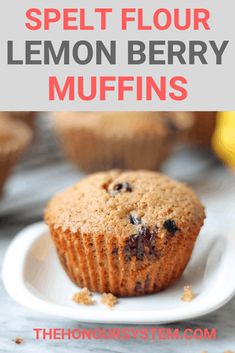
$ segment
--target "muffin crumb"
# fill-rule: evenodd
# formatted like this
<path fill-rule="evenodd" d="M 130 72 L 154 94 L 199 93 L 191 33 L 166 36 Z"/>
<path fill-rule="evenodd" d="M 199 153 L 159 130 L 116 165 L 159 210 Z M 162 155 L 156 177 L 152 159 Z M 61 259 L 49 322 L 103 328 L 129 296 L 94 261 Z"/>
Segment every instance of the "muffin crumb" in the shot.
<path fill-rule="evenodd" d="M 11 340 L 14 342 L 14 343 L 19 345 L 20 344 L 24 343 L 24 340 L 22 338 L 18 337 L 15 338 Z"/>
<path fill-rule="evenodd" d="M 73 301 L 79 304 L 88 305 L 92 305 L 94 304 L 94 300 L 91 298 L 91 294 L 89 290 L 87 288 L 83 288 L 80 292 L 76 292 L 73 296 Z"/>
<path fill-rule="evenodd" d="M 111 293 L 103 293 L 101 297 L 101 303 L 105 304 L 107 307 L 111 309 L 117 302 L 117 297 L 116 297 Z"/>
<path fill-rule="evenodd" d="M 194 299 L 195 295 L 192 290 L 192 286 L 188 285 L 186 286 L 184 286 L 184 290 L 183 294 L 181 298 L 182 301 L 190 302 Z"/>

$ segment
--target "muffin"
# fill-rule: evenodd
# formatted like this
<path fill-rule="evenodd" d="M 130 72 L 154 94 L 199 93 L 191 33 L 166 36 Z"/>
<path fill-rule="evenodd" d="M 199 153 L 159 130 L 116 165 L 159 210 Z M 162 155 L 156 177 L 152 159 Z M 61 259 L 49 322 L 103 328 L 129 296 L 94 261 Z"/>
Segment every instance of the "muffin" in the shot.
<path fill-rule="evenodd" d="M 4 112 L 7 116 L 12 117 L 16 119 L 22 120 L 25 123 L 32 128 L 34 127 L 35 119 L 34 119 L 36 115 L 35 112 L 25 111 L 15 111 L 11 112 Z"/>
<path fill-rule="evenodd" d="M 61 112 L 55 114 L 54 121 L 57 134 L 66 154 L 78 167 L 87 172 L 93 172 L 115 168 L 128 169 L 158 169 L 163 161 L 165 160 L 171 151 L 174 142 L 180 131 L 188 126 L 189 120 L 185 119 L 182 124 L 182 113 L 134 112 Z"/>
<path fill-rule="evenodd" d="M 4 184 L 16 163 L 30 142 L 32 137 L 32 133 L 30 128 L 24 123 L 20 121 L 16 121 L 15 119 L 11 118 L 6 114 L 0 112 L 0 193 L 2 192 Z"/>
<path fill-rule="evenodd" d="M 74 186 L 54 197 L 49 203 L 45 212 L 45 220 L 49 227 L 61 263 L 71 280 L 80 287 L 87 287 L 89 290 L 102 293 L 109 292 L 117 296 L 136 296 L 159 292 L 173 283 L 180 278 L 190 258 L 196 240 L 204 221 L 204 209 L 194 192 L 184 185 L 161 174 L 151 171 L 126 171 L 112 170 L 91 175 L 79 182 Z"/>
<path fill-rule="evenodd" d="M 215 130 L 216 124 L 216 112 L 194 112 L 194 121 L 192 129 L 190 131 L 189 135 L 188 135 L 190 143 L 194 143 L 203 147 L 207 147 L 211 148 L 212 141 L 212 137 Z"/>

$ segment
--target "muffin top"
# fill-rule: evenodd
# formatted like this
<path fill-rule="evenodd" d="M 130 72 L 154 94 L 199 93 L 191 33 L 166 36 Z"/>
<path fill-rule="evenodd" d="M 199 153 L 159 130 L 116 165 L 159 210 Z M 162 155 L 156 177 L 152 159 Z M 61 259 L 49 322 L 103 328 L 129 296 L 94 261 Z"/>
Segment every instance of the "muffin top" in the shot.
<path fill-rule="evenodd" d="M 203 207 L 194 192 L 183 184 L 159 173 L 148 171 L 126 171 L 112 170 L 112 171 L 93 174 L 82 180 L 72 187 L 54 197 L 47 206 L 45 213 L 45 220 L 51 227 L 58 228 L 73 233 L 79 232 L 85 234 L 98 234 L 115 235 L 126 238 L 135 233 L 138 227 L 150 231 L 156 232 L 158 236 L 162 238 L 167 235 L 174 235 L 177 231 L 190 230 L 190 227 L 201 227 L 205 216 Z"/>
<path fill-rule="evenodd" d="M 14 119 L 8 116 L 7 114 L 0 112 L 0 159 L 8 158 L 12 154 L 13 154 L 20 149 L 22 149 L 28 145 L 32 137 L 32 133 L 28 126 L 22 122 Z"/>
<path fill-rule="evenodd" d="M 11 111 L 7 112 L 2 112 L 8 116 L 13 117 L 25 118 L 26 117 L 31 116 L 32 112 L 30 111 Z"/>
<path fill-rule="evenodd" d="M 107 135 L 107 136 L 124 138 L 127 136 L 132 135 L 136 136 L 141 135 L 145 137 L 145 138 L 152 135 L 166 135 L 178 132 L 183 129 L 186 129 L 191 126 L 191 118 L 190 114 L 186 120 L 186 113 L 178 112 L 60 112 L 55 114 L 54 122 L 58 130 L 63 129 L 89 129 L 97 134 Z"/>

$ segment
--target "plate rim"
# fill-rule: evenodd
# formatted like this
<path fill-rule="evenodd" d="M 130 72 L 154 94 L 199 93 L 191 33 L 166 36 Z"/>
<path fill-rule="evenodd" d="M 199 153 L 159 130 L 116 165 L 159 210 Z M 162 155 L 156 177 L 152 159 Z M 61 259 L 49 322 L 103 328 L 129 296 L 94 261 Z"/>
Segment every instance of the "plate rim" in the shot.
<path fill-rule="evenodd" d="M 167 315 L 165 311 L 164 318 L 156 317 L 158 311 L 154 310 L 150 311 L 125 310 L 110 310 L 104 307 L 104 311 L 97 312 L 87 311 L 77 312 L 72 308 L 48 302 L 39 298 L 30 291 L 25 284 L 23 275 L 24 269 L 24 265 L 28 252 L 37 239 L 45 235 L 48 230 L 47 225 L 43 222 L 39 222 L 26 227 L 20 231 L 12 241 L 9 246 L 4 257 L 2 269 L 2 277 L 4 285 L 9 295 L 18 303 L 33 310 L 43 313 L 74 320 L 81 322 L 93 323 L 126 324 L 157 324 L 168 323 L 187 320 L 206 315 L 218 309 L 227 303 L 235 294 L 235 282 L 232 286 L 231 281 L 227 281 L 227 285 L 226 289 L 227 295 L 224 296 L 223 300 L 212 302 L 211 306 L 201 309 L 200 304 L 196 313 L 194 308 L 187 307 L 187 311 L 181 310 L 181 314 L 178 313 L 179 308 L 169 310 Z M 227 266 L 233 264 L 235 267 L 235 255 L 234 257 L 235 241 L 234 234 L 230 233 L 225 233 L 226 245 L 226 252 L 223 259 L 223 266 Z M 15 260 L 12 266 L 12 256 Z M 11 277 L 14 272 L 14 278 Z M 174 311 L 178 312 L 175 315 Z"/>

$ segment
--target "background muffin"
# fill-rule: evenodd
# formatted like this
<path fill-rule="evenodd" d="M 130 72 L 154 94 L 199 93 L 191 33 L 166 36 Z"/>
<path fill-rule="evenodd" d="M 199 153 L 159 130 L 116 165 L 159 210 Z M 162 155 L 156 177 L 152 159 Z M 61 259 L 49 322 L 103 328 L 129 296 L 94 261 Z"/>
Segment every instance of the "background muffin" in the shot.
<path fill-rule="evenodd" d="M 158 169 L 162 162 L 166 159 L 169 154 L 177 136 L 190 125 L 191 118 L 185 119 L 184 113 L 131 112 L 91 112 L 87 113 L 83 112 L 66 112 L 64 113 L 56 113 L 54 121 L 57 134 L 67 156 L 78 166 L 83 170 L 89 172 L 115 168 L 130 169 Z"/>
<path fill-rule="evenodd" d="M 16 121 L 15 119 L 11 118 L 5 113 L 0 113 L 0 193 L 2 192 L 4 184 L 12 169 L 23 152 L 30 142 L 32 137 L 32 133 L 29 127 L 24 123 L 20 121 Z"/>
<path fill-rule="evenodd" d="M 188 139 L 190 143 L 194 143 L 203 147 L 207 147 L 211 148 L 212 142 L 212 137 L 215 130 L 216 124 L 216 117 L 217 113 L 215 112 L 194 112 L 194 122 L 190 131 L 188 135 Z"/>
<path fill-rule="evenodd" d="M 45 213 L 45 218 L 49 227 L 62 265 L 74 283 L 81 287 L 86 287 L 93 291 L 100 292 L 110 292 L 119 296 L 132 296 L 158 292 L 177 280 L 182 274 L 191 256 L 195 241 L 198 235 L 204 220 L 204 210 L 195 194 L 184 185 L 158 173 L 148 171 L 124 172 L 118 170 L 91 175 L 63 193 L 57 195 L 49 204 Z"/>
<path fill-rule="evenodd" d="M 35 124 L 35 120 L 36 114 L 35 112 L 25 111 L 12 111 L 14 112 L 8 111 L 10 112 L 4 112 L 5 115 L 11 117 L 9 118 L 13 118 L 21 120 L 25 123 L 32 128 L 33 128 Z"/>

